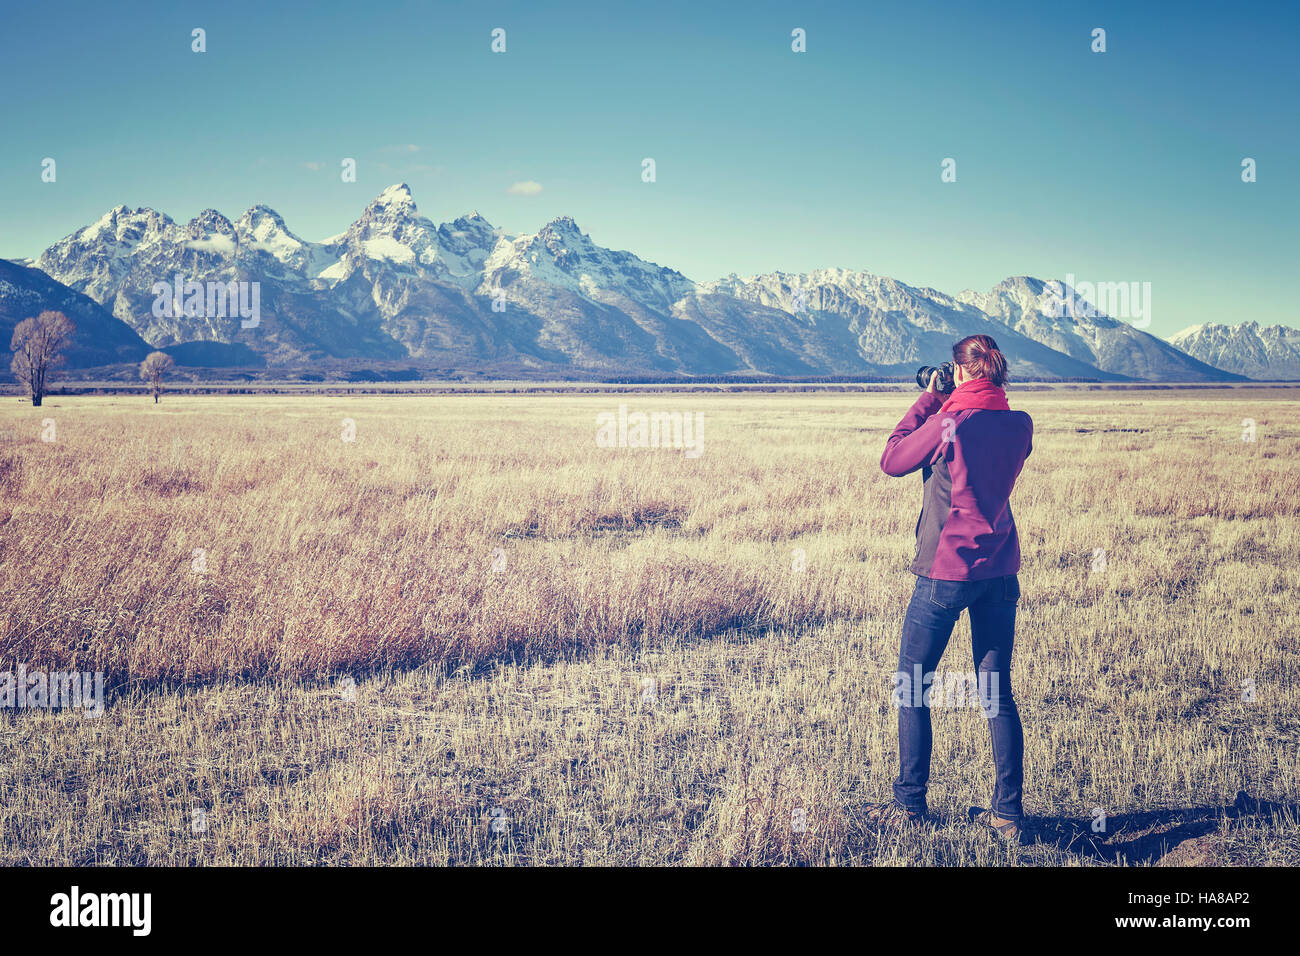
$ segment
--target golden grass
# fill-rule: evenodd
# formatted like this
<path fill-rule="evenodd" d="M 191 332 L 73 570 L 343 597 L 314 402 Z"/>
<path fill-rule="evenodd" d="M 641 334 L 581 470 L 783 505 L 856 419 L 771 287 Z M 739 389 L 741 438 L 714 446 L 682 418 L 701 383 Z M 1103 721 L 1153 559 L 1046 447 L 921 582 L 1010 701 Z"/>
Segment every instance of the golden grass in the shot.
<path fill-rule="evenodd" d="M 207 863 L 1011 863 L 1151 863 L 1178 837 L 1212 835 L 1221 862 L 1297 862 L 1300 838 L 1290 805 L 1297 801 L 1300 437 L 1291 392 L 1263 390 L 1155 394 L 1017 393 L 1012 402 L 1036 417 L 1035 447 L 1013 499 L 1025 560 L 1015 680 L 1026 728 L 1027 811 L 1043 818 L 1054 840 L 1013 855 L 960 825 L 965 804 L 986 802 L 992 776 L 985 724 L 973 711 L 937 710 L 932 805 L 947 821 L 921 833 L 877 833 L 862 826 L 854 807 L 886 796 L 896 763 L 890 681 L 905 602 L 920 479 L 888 479 L 878 469 L 880 447 L 911 396 L 887 394 L 183 398 L 51 398 L 38 410 L 8 399 L 0 420 L 0 667 L 103 670 L 112 689 L 104 717 L 0 710 L 0 862 Z M 633 410 L 703 412 L 704 452 L 597 448 L 595 416 L 623 402 Z M 1284 806 L 1229 821 L 1205 809 L 1229 803 L 1239 787 Z M 961 623 L 942 669 L 969 670 L 969 627 Z M 1104 835 L 1087 828 L 1095 806 L 1112 817 Z M 41 441 L 42 418 L 55 419 L 56 441 Z M 1241 441 L 1243 418 L 1256 421 L 1256 442 Z M 189 825 L 196 806 L 207 810 L 206 832 Z M 356 421 L 356 441 L 342 442 L 343 419 Z M 1242 701 L 1242 681 L 1255 681 L 1255 701 Z"/>

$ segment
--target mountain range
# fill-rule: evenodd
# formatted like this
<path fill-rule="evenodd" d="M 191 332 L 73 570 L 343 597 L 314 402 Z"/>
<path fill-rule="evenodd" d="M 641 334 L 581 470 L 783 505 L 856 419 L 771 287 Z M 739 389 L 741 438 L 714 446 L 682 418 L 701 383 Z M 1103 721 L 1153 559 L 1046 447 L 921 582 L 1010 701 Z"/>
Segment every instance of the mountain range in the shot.
<path fill-rule="evenodd" d="M 1231 340 L 1216 351 L 1171 344 L 1076 301 L 1073 309 L 1054 308 L 1067 287 L 1059 281 L 1013 276 L 986 293 L 967 291 L 954 296 L 864 272 L 838 269 L 692 281 L 676 270 L 596 245 L 569 216 L 552 220 L 534 234 L 508 235 L 474 212 L 440 225 L 421 215 L 408 186 L 399 183 L 384 190 L 346 231 L 317 243 L 297 237 L 273 208 L 258 204 L 233 221 L 210 208 L 183 225 L 152 209 L 120 206 L 50 246 L 34 261 L 0 263 L 0 335 L 25 316 L 60 301 L 79 328 L 72 366 L 132 361 L 153 347 L 167 350 L 183 365 L 299 370 L 324 364 L 404 366 L 442 373 L 474 371 L 503 377 L 756 375 L 898 377 L 947 358 L 953 341 L 974 332 L 996 336 L 1018 379 L 1229 381 L 1260 373 L 1275 354 L 1296 357 L 1295 334 L 1271 336 L 1291 351 L 1263 348 L 1261 363 L 1237 363 Z M 156 283 L 170 284 L 181 281 L 257 283 L 261 293 L 259 321 L 157 308 Z"/>
<path fill-rule="evenodd" d="M 1207 324 L 1192 326 L 1177 333 L 1169 339 L 1173 345 L 1203 362 L 1253 379 L 1268 380 L 1300 380 L 1300 330 L 1281 325 L 1262 327 L 1257 322 L 1247 321 L 1237 325 Z"/>

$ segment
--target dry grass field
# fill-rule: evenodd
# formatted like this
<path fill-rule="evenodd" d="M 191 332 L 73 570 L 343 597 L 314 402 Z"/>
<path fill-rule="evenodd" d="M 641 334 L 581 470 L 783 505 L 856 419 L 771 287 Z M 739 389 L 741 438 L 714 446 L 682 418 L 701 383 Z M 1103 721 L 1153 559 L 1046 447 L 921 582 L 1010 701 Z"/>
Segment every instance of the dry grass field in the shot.
<path fill-rule="evenodd" d="M 908 393 L 181 397 L 56 397 L 37 410 L 10 396 L 0 406 L 0 669 L 103 671 L 107 688 L 104 714 L 0 708 L 0 864 L 661 864 L 1100 865 L 1300 863 L 1300 404 L 1295 391 L 1262 389 L 1154 392 L 1012 391 L 1011 402 L 1035 417 L 1035 447 L 1013 498 L 1024 558 L 1014 681 L 1026 732 L 1026 809 L 1040 827 L 1038 844 L 1004 848 L 964 824 L 966 806 L 988 804 L 993 777 L 986 724 L 974 708 L 937 708 L 930 828 L 878 831 L 862 823 L 860 804 L 887 796 L 897 763 L 891 691 L 921 479 L 888 479 L 877 467 L 883 441 L 913 397 Z M 597 447 L 596 415 L 628 410 L 702 414 L 702 451 Z M 969 627 L 962 619 L 941 669 L 970 670 Z M 1261 801 L 1231 805 L 1240 789 Z"/>

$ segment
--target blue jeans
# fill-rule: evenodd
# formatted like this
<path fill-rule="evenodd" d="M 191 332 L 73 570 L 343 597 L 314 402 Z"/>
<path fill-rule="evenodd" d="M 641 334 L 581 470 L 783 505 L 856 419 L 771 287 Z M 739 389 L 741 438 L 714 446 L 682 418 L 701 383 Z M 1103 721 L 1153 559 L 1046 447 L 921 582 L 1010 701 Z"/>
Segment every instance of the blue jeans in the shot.
<path fill-rule="evenodd" d="M 989 723 L 996 776 L 992 807 L 997 816 L 1017 821 L 1022 820 L 1023 732 L 1011 686 L 1010 673 L 1016 609 L 1020 591 L 1016 574 L 976 581 L 945 581 L 918 576 L 903 626 L 894 703 L 898 707 L 900 774 L 894 785 L 895 800 L 910 810 L 925 812 L 932 747 L 930 707 L 950 702 L 957 691 L 959 706 L 977 706 Z M 972 637 L 975 687 L 964 674 L 961 681 L 935 679 L 935 672 L 962 609 L 969 609 Z"/>

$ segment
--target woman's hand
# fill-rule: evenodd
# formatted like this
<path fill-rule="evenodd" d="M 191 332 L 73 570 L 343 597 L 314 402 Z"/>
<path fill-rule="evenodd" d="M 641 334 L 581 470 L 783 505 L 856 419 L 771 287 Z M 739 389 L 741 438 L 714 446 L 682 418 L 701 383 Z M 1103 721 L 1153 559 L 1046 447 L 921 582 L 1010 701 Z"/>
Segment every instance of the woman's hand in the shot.
<path fill-rule="evenodd" d="M 939 373 L 937 369 L 931 373 L 928 385 L 926 390 L 928 393 L 938 395 L 937 383 L 939 378 Z"/>

